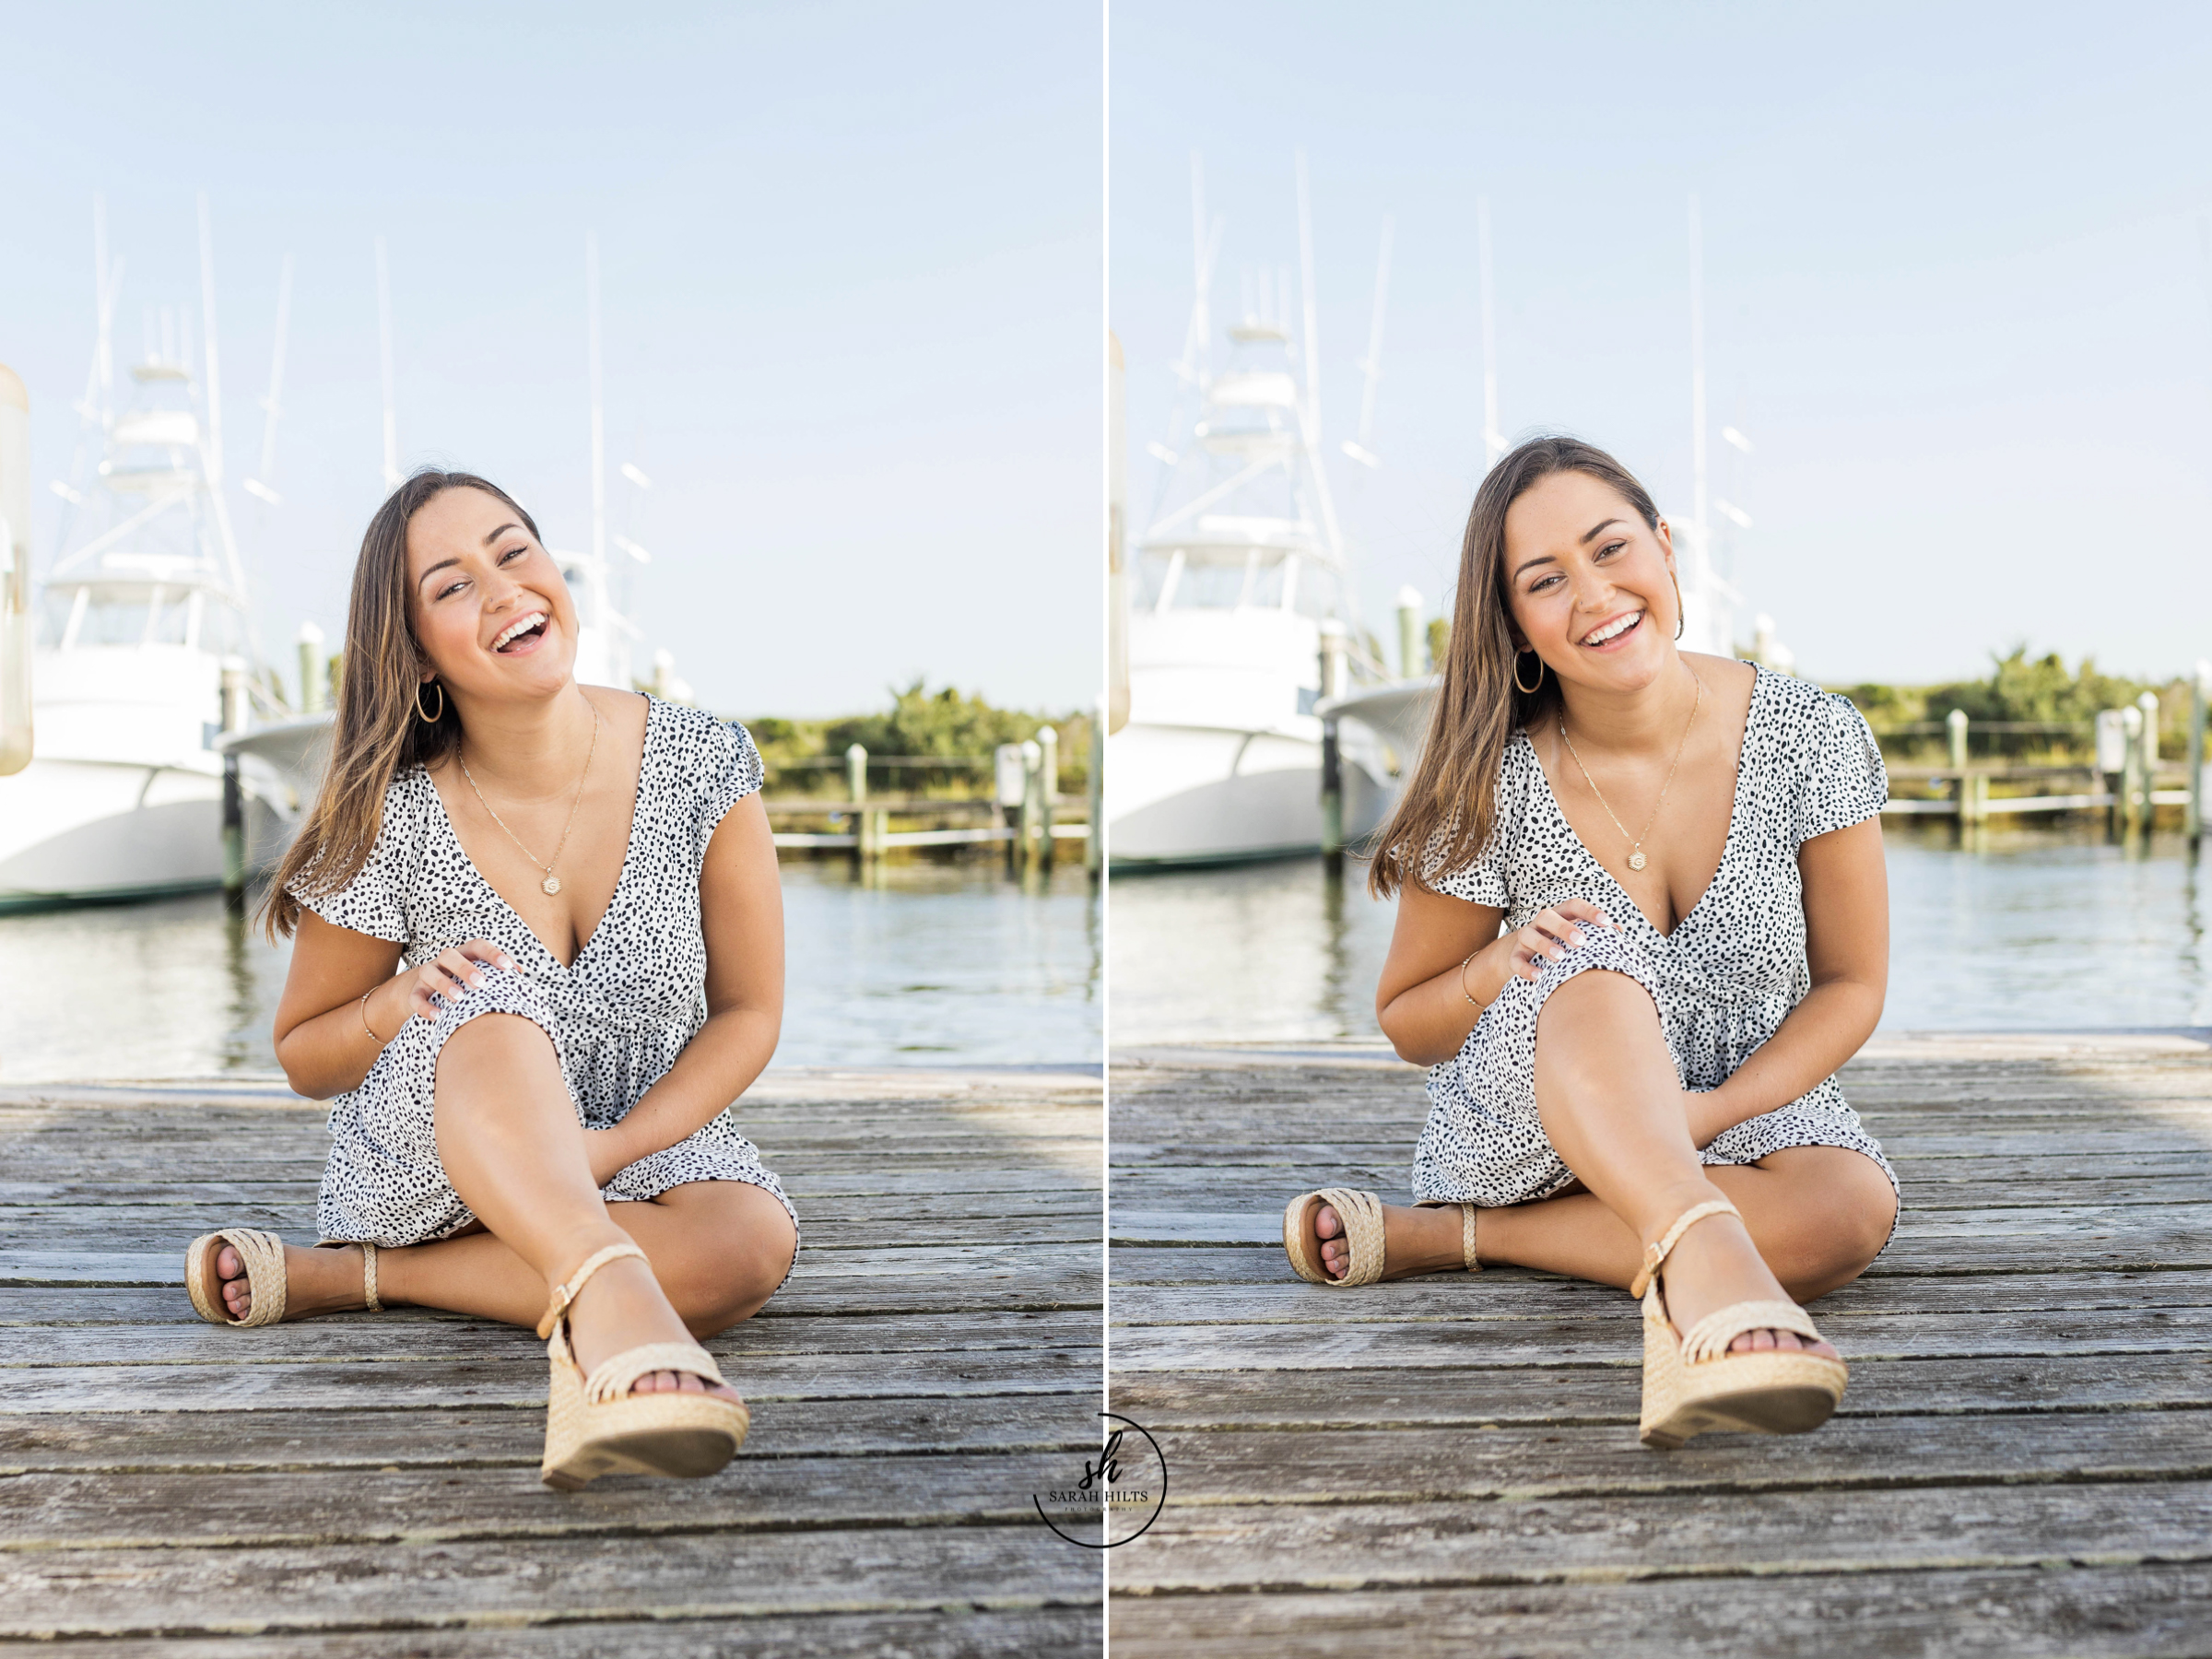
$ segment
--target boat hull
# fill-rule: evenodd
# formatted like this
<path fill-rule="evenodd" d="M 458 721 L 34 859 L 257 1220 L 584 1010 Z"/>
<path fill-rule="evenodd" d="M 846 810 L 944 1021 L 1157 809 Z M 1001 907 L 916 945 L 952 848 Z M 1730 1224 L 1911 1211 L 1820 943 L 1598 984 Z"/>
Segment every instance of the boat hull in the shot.
<path fill-rule="evenodd" d="M 1109 740 L 1107 760 L 1110 799 L 1107 850 L 1115 869 L 1168 868 L 1312 855 L 1323 847 L 1320 738 L 1281 733 L 1133 723 Z M 1390 791 L 1362 759 L 1347 754 L 1343 763 L 1344 828 L 1349 843 L 1376 829 L 1389 807 Z"/>

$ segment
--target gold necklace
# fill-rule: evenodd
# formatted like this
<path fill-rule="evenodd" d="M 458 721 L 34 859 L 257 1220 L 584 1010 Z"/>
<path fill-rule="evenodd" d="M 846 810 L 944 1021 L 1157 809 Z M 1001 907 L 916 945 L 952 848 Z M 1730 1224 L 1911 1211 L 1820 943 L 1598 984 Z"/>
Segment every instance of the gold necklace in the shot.
<path fill-rule="evenodd" d="M 595 709 L 591 709 L 594 721 L 594 734 L 588 747 L 585 766 L 580 776 L 569 818 L 552 860 L 541 863 L 520 841 L 489 805 L 469 771 L 460 749 L 456 747 L 455 757 L 471 788 L 487 812 L 531 862 L 545 872 L 541 889 L 550 896 L 561 890 L 561 882 L 553 873 L 553 865 L 558 862 L 571 830 L 594 755 L 601 724 Z"/>
<path fill-rule="evenodd" d="M 1628 864 L 1630 870 L 1641 871 L 1648 862 L 1641 848 L 1661 809 L 1687 744 L 1687 739 L 1701 707 L 1702 681 L 1690 670 L 1696 689 L 1692 712 L 1687 722 L 1674 759 L 1650 818 L 1640 834 L 1633 838 Z M 1606 801 L 1568 735 L 1562 709 L 1559 720 L 1559 730 L 1562 740 L 1594 796 L 1626 840 L 1630 833 Z"/>

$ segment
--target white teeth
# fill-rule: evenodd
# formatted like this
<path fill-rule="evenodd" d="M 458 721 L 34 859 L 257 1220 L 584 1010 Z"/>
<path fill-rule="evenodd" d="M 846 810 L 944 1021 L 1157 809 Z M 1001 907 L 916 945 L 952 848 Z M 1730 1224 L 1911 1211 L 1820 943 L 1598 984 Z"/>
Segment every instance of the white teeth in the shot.
<path fill-rule="evenodd" d="M 1584 637 L 1583 644 L 1591 645 L 1599 644 L 1619 635 L 1640 619 L 1642 612 L 1630 614 Z"/>
<path fill-rule="evenodd" d="M 500 650 L 524 632 L 546 622 L 547 618 L 544 612 L 532 612 L 512 624 L 496 638 L 491 648 L 495 651 Z"/>

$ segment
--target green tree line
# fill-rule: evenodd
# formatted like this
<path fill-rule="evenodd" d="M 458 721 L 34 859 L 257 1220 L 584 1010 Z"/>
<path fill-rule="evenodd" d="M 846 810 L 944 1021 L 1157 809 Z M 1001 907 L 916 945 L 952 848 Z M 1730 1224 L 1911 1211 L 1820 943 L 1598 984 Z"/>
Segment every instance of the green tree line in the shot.
<path fill-rule="evenodd" d="M 744 718 L 767 767 L 770 791 L 786 794 L 841 792 L 843 755 L 856 742 L 875 757 L 900 757 L 952 761 L 973 757 L 987 762 L 999 744 L 1025 742 L 1048 724 L 1059 731 L 1060 789 L 1073 795 L 1088 789 L 1091 740 L 1091 716 L 1083 711 L 1056 714 L 1001 709 L 949 686 L 931 692 L 920 677 L 905 688 L 889 688 L 889 708 L 830 720 L 793 720 L 772 715 Z M 895 781 L 872 771 L 871 789 L 897 788 L 898 793 L 962 794 L 981 793 L 990 787 L 990 768 L 947 764 L 940 767 L 900 768 Z"/>
<path fill-rule="evenodd" d="M 2004 656 L 1992 653 L 1992 669 L 1987 677 L 1914 687 L 1868 682 L 1828 688 L 1841 691 L 1865 714 L 1887 750 L 1898 759 L 1944 747 L 1942 735 L 1902 731 L 1898 728 L 1944 721 L 1954 708 L 1969 716 L 1971 747 L 1979 756 L 2087 759 L 2094 749 L 2090 727 L 2100 711 L 2128 707 L 2147 689 L 2159 697 L 2159 753 L 2180 759 L 2186 747 L 2191 696 L 2189 680 L 2179 676 L 2160 682 L 2103 673 L 2088 655 L 2070 669 L 2057 652 L 2032 658 L 2023 644 Z M 1973 732 L 1974 723 L 2035 724 L 2075 729 L 2040 733 Z"/>

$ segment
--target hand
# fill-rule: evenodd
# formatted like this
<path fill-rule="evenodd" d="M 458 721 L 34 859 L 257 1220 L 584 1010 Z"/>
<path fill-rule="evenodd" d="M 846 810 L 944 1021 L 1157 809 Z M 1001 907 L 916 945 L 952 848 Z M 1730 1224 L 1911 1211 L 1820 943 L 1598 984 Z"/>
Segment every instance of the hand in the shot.
<path fill-rule="evenodd" d="M 434 1021 L 447 1002 L 465 989 L 486 983 L 486 970 L 517 971 L 513 960 L 500 947 L 488 940 L 476 939 L 444 950 L 432 959 L 396 976 L 391 983 L 401 988 L 407 1013 Z"/>
<path fill-rule="evenodd" d="M 1562 959 L 1567 950 L 1583 942 L 1583 927 L 1600 926 L 1617 932 L 1618 928 L 1594 904 L 1582 899 L 1571 899 L 1541 912 L 1522 928 L 1505 936 L 1509 975 L 1533 982 L 1539 979 L 1545 961 Z"/>

